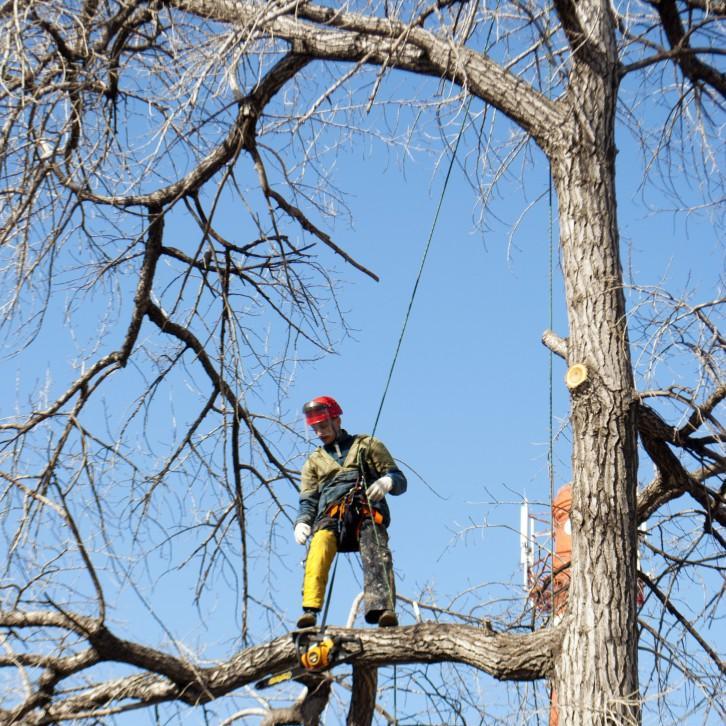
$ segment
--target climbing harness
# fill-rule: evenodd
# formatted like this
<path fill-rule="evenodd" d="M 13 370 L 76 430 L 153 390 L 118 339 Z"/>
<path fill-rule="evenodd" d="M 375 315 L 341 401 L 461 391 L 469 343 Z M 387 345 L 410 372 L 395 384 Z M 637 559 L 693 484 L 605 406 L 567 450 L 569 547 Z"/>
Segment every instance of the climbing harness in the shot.
<path fill-rule="evenodd" d="M 365 520 L 369 518 L 376 524 L 383 524 L 383 516 L 379 511 L 372 507 L 365 496 L 365 491 L 360 482 L 342 499 L 331 504 L 325 512 L 326 516 L 336 521 L 337 535 L 337 552 L 354 552 L 359 550 L 360 531 Z"/>

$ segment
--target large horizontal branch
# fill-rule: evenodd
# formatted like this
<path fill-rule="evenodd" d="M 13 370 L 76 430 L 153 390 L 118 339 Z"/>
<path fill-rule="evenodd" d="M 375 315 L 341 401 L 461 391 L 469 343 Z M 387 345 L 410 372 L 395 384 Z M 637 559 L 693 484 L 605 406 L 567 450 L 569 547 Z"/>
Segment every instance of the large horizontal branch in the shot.
<path fill-rule="evenodd" d="M 542 630 L 532 634 L 497 634 L 485 629 L 455 624 L 426 623 L 406 627 L 377 630 L 327 629 L 329 635 L 343 634 L 360 638 L 363 652 L 355 659 L 356 668 L 369 668 L 397 664 L 456 662 L 471 666 L 501 680 L 533 680 L 547 677 L 552 671 L 554 660 L 561 641 L 561 627 Z M 271 642 L 243 650 L 227 662 L 215 667 L 195 669 L 191 664 L 187 666 L 194 676 L 186 683 L 180 677 L 178 659 L 174 658 L 174 672 L 167 677 L 159 674 L 169 656 L 160 655 L 158 662 L 148 663 L 157 672 L 134 675 L 101 684 L 67 698 L 48 705 L 43 715 L 27 723 L 42 723 L 72 718 L 76 714 L 83 713 L 91 716 L 94 708 L 109 708 L 112 704 L 131 700 L 146 704 L 177 701 L 195 705 L 226 695 L 266 675 L 291 667 L 297 660 L 296 648 L 291 635 L 285 635 Z M 154 650 L 143 648 L 144 658 L 153 657 Z"/>
<path fill-rule="evenodd" d="M 264 33 L 270 37 L 290 43 L 294 50 L 315 59 L 354 62 L 400 69 L 431 77 L 449 80 L 500 110 L 532 136 L 544 149 L 555 144 L 564 132 L 567 120 L 558 105 L 539 93 L 530 85 L 483 54 L 464 46 L 454 47 L 446 40 L 420 27 L 319 6 L 307 2 L 290 4 L 284 13 L 275 4 L 222 0 L 171 0 L 178 8 L 202 17 L 242 28 L 247 27 L 257 35 Z"/>
<path fill-rule="evenodd" d="M 196 678 L 197 669 L 190 663 L 152 648 L 119 638 L 112 633 L 100 620 L 75 613 L 56 611 L 0 611 L 0 627 L 18 630 L 55 628 L 69 631 L 88 640 L 99 660 L 122 662 L 163 675 L 176 682 L 189 683 Z"/>
<path fill-rule="evenodd" d="M 144 206 L 149 207 L 162 207 L 172 203 L 184 196 L 196 192 L 211 178 L 238 155 L 248 142 L 249 137 L 253 134 L 260 114 L 275 94 L 301 69 L 311 61 L 301 54 L 291 53 L 285 56 L 270 69 L 249 95 L 239 100 L 237 117 L 226 137 L 190 172 L 170 185 L 147 194 L 106 196 L 98 194 L 88 189 L 80 187 L 69 179 L 61 178 L 61 182 L 82 199 L 96 203 L 118 207 Z"/>

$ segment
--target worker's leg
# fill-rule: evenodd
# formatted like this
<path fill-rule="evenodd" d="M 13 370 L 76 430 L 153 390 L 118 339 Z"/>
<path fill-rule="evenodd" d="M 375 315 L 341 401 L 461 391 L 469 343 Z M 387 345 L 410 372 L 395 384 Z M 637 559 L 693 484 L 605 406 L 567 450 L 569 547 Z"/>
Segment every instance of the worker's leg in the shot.
<path fill-rule="evenodd" d="M 318 529 L 313 535 L 307 555 L 303 585 L 303 608 L 318 610 L 322 608 L 330 566 L 335 556 L 337 550 L 335 533 L 327 529 Z"/>
<path fill-rule="evenodd" d="M 365 615 L 366 623 L 377 623 L 383 611 L 395 612 L 395 588 L 393 570 L 392 557 L 388 544 L 388 537 L 387 530 L 382 526 L 367 520 L 362 526 L 360 534 L 360 550 L 364 579 Z"/>

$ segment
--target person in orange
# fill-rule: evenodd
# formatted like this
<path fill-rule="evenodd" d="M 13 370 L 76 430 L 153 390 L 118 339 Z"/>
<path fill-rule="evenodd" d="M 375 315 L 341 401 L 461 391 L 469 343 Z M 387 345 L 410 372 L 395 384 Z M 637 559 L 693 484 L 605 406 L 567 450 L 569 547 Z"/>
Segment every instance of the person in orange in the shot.
<path fill-rule="evenodd" d="M 312 535 L 306 560 L 303 587 L 303 612 L 296 625 L 301 628 L 314 626 L 323 604 L 325 588 L 331 563 L 338 551 L 360 551 L 364 578 L 365 622 L 385 627 L 397 625 L 392 557 L 388 543 L 390 512 L 385 498 L 386 494 L 399 495 L 406 491 L 407 481 L 383 443 L 369 435 L 350 435 L 341 425 L 342 409 L 334 398 L 322 395 L 304 404 L 303 411 L 307 421 L 323 444 L 309 455 L 302 469 L 299 510 L 294 529 L 295 541 L 303 546 Z"/>

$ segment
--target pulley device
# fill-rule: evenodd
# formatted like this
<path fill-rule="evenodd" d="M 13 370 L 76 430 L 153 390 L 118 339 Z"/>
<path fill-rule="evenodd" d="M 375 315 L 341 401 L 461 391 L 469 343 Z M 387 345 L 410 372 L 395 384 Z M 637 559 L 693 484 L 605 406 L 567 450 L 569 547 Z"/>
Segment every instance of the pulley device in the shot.
<path fill-rule="evenodd" d="M 299 677 L 308 673 L 321 673 L 328 670 L 341 663 L 348 661 L 363 652 L 363 647 L 359 638 L 341 635 L 327 635 L 321 630 L 307 629 L 292 633 L 296 650 L 298 665 L 262 679 L 255 683 L 255 688 L 264 689 Z"/>

